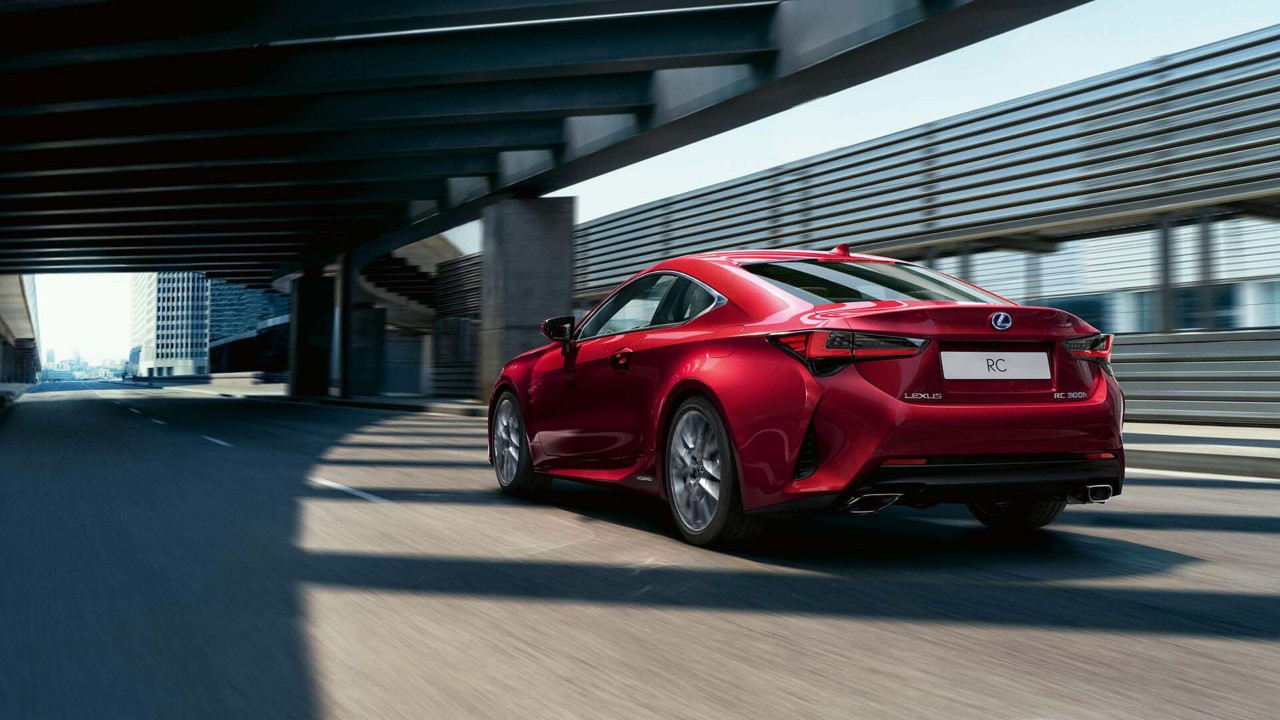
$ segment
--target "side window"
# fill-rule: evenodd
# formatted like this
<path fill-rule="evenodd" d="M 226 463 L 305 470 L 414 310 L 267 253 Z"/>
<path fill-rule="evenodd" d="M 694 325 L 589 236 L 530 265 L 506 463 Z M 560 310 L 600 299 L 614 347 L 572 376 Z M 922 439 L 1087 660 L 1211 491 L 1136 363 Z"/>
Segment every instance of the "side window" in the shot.
<path fill-rule="evenodd" d="M 667 294 L 653 321 L 653 325 L 671 325 L 685 322 L 699 315 L 715 302 L 715 298 L 699 284 L 681 276 L 675 283 Z"/>
<path fill-rule="evenodd" d="M 633 330 L 651 324 L 662 298 L 676 279 L 670 275 L 655 274 L 638 279 L 625 287 L 589 318 L 582 328 L 578 339 L 584 339 Z"/>

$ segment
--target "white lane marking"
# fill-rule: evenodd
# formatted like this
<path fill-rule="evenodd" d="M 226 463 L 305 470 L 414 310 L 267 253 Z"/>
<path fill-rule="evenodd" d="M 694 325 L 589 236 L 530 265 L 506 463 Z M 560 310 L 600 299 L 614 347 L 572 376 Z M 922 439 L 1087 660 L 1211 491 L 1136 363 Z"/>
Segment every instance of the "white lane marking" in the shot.
<path fill-rule="evenodd" d="M 131 412 L 141 414 L 141 411 L 137 409 L 133 408 L 129 408 L 129 409 Z"/>
<path fill-rule="evenodd" d="M 1137 474 L 1178 478 L 1203 479 L 1221 480 L 1248 483 L 1280 484 L 1280 478 L 1270 478 L 1251 476 L 1206 473 L 1126 467 L 1126 475 Z"/>
<path fill-rule="evenodd" d="M 372 494 L 318 477 L 312 477 L 311 480 L 317 483 L 352 495 L 375 503 L 391 504 L 392 501 Z"/>
<path fill-rule="evenodd" d="M 121 401 L 117 400 L 116 400 L 111 401 L 115 404 L 120 405 L 124 404 Z"/>
<path fill-rule="evenodd" d="M 152 419 L 152 422 L 161 425 L 167 425 L 168 423 L 162 420 L 156 419 Z"/>
<path fill-rule="evenodd" d="M 202 436 L 202 438 L 218 445 L 225 447 L 234 447 L 231 443 L 209 436 Z"/>

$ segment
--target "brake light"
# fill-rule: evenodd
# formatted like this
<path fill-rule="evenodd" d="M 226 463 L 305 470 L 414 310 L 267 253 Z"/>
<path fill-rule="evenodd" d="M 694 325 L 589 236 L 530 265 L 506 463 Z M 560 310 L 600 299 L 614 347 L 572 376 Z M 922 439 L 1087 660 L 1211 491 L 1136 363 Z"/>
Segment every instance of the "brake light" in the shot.
<path fill-rule="evenodd" d="M 780 333 L 769 336 L 769 340 L 808 364 L 816 374 L 829 374 L 853 362 L 895 358 L 909 358 L 920 354 L 928 344 L 928 340 L 912 338 L 875 335 L 836 330 L 814 330 Z"/>
<path fill-rule="evenodd" d="M 1064 341 L 1063 345 L 1073 357 L 1097 362 L 1108 363 L 1111 357 L 1113 335 L 1105 334 L 1097 334 L 1090 336 Z"/>

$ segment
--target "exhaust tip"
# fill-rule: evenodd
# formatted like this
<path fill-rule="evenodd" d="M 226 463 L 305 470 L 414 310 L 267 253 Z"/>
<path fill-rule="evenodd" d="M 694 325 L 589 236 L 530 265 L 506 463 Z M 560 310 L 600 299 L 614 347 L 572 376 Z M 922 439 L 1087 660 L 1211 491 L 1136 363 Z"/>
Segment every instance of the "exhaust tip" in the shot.
<path fill-rule="evenodd" d="M 1099 504 L 1106 503 L 1112 496 L 1113 490 L 1110 485 L 1105 484 L 1101 485 L 1096 485 L 1086 486 L 1088 502 Z"/>
<path fill-rule="evenodd" d="M 846 506 L 846 512 L 850 514 L 863 515 L 876 513 L 892 505 L 902 497 L 902 493 L 869 493 L 856 496 L 850 500 Z"/>

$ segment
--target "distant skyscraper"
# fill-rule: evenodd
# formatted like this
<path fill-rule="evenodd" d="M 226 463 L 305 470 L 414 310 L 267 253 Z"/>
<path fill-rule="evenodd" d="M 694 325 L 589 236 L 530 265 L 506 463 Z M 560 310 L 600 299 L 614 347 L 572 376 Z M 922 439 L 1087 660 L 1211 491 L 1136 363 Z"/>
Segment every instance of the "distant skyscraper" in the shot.
<path fill-rule="evenodd" d="M 51 366 L 55 364 L 55 352 L 53 349 L 49 349 L 46 354 L 46 364 Z"/>
<path fill-rule="evenodd" d="M 140 376 L 163 376 L 201 374 L 208 372 L 209 281 L 199 273 L 164 272 L 136 274 L 132 282 L 132 314 L 130 371 Z"/>

